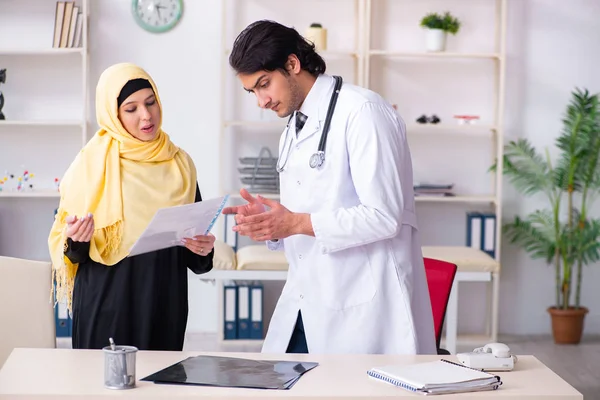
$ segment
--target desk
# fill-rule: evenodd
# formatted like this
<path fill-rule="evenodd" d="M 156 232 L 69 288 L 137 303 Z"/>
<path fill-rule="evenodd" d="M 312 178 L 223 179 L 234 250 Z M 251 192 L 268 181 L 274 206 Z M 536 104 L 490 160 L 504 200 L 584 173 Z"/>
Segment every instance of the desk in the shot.
<path fill-rule="evenodd" d="M 14 349 L 0 372 L 0 399 L 22 399 L 27 398 L 63 400 L 67 398 L 96 399 L 110 396 L 142 399 L 153 398 L 169 399 L 178 398 L 236 399 L 240 398 L 269 399 L 284 399 L 288 398 L 317 400 L 332 399 L 370 400 L 380 398 L 422 398 L 422 396 L 369 378 L 366 372 L 370 367 L 394 363 L 405 364 L 429 361 L 440 358 L 440 356 L 340 355 L 300 355 L 284 354 L 270 355 L 251 353 L 152 352 L 140 351 L 137 355 L 137 387 L 129 390 L 112 390 L 103 388 L 103 353 L 99 350 L 44 349 Z M 188 357 L 205 354 L 262 359 L 288 359 L 320 362 L 319 366 L 305 374 L 290 390 L 266 390 L 221 388 L 181 385 L 156 385 L 139 379 Z M 515 371 L 500 373 L 504 384 L 496 391 L 443 396 L 449 398 L 486 399 L 503 398 L 533 400 L 550 399 L 583 399 L 582 395 L 539 361 L 532 356 L 520 356 Z M 455 356 L 443 357 L 455 361 Z"/>

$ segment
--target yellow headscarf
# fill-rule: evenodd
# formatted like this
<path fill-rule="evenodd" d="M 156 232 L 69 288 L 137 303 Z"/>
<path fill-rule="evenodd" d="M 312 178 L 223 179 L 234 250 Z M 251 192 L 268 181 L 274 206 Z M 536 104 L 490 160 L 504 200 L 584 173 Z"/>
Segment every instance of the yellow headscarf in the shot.
<path fill-rule="evenodd" d="M 123 86 L 130 80 L 140 78 L 148 80 L 151 84 L 162 115 L 162 107 L 154 81 L 144 70 L 134 64 L 120 63 L 105 69 L 99 80 L 96 91 L 96 115 L 100 129 L 78 154 L 66 172 L 60 184 L 60 203 L 48 240 L 56 286 L 56 301 L 67 300 L 67 307 L 71 312 L 72 292 L 78 265 L 73 263 L 63 254 L 66 247 L 66 217 L 72 215 L 80 217 L 93 213 L 95 229 L 90 245 L 89 255 L 92 260 L 111 267 L 127 256 L 131 247 L 146 227 L 159 208 L 192 203 L 195 199 L 196 179 L 196 169 L 189 155 L 172 143 L 169 137 L 159 126 L 156 138 L 151 143 L 138 140 L 127 132 L 119 120 L 117 99 Z"/>

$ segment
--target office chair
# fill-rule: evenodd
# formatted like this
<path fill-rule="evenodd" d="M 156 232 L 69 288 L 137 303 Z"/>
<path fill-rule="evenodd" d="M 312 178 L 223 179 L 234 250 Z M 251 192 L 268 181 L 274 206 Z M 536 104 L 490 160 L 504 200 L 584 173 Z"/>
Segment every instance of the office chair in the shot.
<path fill-rule="evenodd" d="M 0 256 L 0 282 L 4 283 L 0 294 L 0 321 L 2 321 L 0 331 L 0 369 L 14 348 L 20 347 L 29 348 L 56 348 L 56 336 L 55 313 L 50 297 L 50 290 L 52 286 L 52 266 L 50 262 L 45 262 Z M 19 306 L 14 306 L 16 301 Z"/>
<path fill-rule="evenodd" d="M 424 264 L 428 283 L 434 321 L 434 325 L 436 340 L 436 347 L 439 355 L 450 355 L 449 351 L 440 348 L 442 330 L 449 298 L 457 269 L 456 265 L 445 261 L 427 258 L 424 258 Z"/>

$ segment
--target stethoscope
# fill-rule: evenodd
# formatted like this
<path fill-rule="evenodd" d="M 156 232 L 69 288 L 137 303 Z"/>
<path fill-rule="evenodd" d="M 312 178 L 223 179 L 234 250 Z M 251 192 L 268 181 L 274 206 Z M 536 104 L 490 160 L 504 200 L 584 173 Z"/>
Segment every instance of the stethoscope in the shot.
<path fill-rule="evenodd" d="M 326 117 L 317 152 L 313 153 L 309 160 L 309 166 L 312 168 L 319 168 L 324 164 L 325 158 L 325 150 L 328 132 L 330 126 L 333 113 L 342 84 L 343 80 L 340 76 L 332 76 L 335 80 L 335 84 L 328 108 Z M 290 116 L 287 123 L 284 146 L 277 162 L 276 168 L 279 173 L 283 172 L 285 166 L 288 160 L 292 146 L 292 140 L 289 140 L 289 144 L 285 160 L 282 166 L 280 164 L 283 152 L 285 152 L 285 144 L 288 143 L 288 137 L 291 119 L 294 117 L 295 113 Z"/>

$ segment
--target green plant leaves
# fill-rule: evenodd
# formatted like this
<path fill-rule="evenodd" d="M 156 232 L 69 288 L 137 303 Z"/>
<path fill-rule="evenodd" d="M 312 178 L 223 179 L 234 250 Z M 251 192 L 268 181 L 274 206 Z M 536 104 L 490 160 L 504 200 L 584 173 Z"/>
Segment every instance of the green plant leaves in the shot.
<path fill-rule="evenodd" d="M 549 264 L 554 264 L 556 275 L 556 307 L 569 308 L 573 274 L 577 273 L 575 297 L 575 306 L 579 307 L 582 267 L 600 260 L 600 218 L 590 218 L 587 210 L 600 193 L 600 102 L 597 94 L 591 95 L 588 90 L 576 88 L 573 92 L 562 119 L 562 129 L 555 143 L 560 152 L 554 168 L 549 156 L 543 157 L 526 138 L 512 141 L 505 145 L 501 171 L 523 195 L 544 194 L 548 197 L 549 209 L 538 210 L 523 217 L 516 216 L 513 221 L 504 225 L 503 230 L 509 242 L 521 246 L 532 258 L 543 259 Z M 489 170 L 498 171 L 497 163 Z"/>
<path fill-rule="evenodd" d="M 523 219 L 517 216 L 512 223 L 508 223 L 504 225 L 503 230 L 508 241 L 512 243 L 520 246 L 534 259 L 544 259 L 547 263 L 551 263 L 556 251 L 556 236 L 554 230 L 554 224 L 553 217 L 550 211 L 543 210 L 539 210 Z"/>
<path fill-rule="evenodd" d="M 461 23 L 457 18 L 452 16 L 447 10 L 442 16 L 438 13 L 434 12 L 429 13 L 422 18 L 420 25 L 422 27 L 430 29 L 440 29 L 444 31 L 452 34 L 456 34 L 460 29 Z"/>
<path fill-rule="evenodd" d="M 549 164 L 535 149 L 527 139 L 519 139 L 516 141 L 511 141 L 504 147 L 503 172 L 509 179 L 512 184 L 522 193 L 526 195 L 536 194 L 542 192 L 550 194 L 555 187 Z M 495 171 L 497 167 L 493 166 L 490 170 Z"/>

